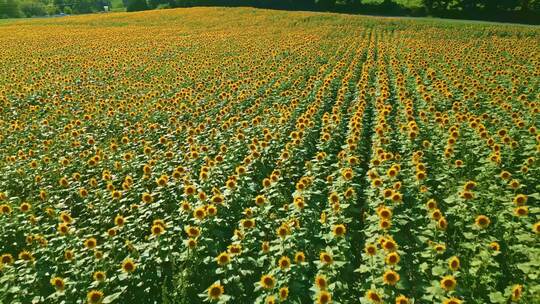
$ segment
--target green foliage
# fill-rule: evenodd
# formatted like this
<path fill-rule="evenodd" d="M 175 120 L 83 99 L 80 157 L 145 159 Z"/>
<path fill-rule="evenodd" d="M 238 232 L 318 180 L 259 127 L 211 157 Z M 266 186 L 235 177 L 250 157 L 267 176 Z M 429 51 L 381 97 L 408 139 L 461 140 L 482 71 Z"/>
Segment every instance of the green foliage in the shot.
<path fill-rule="evenodd" d="M 43 16 L 47 15 L 46 7 L 42 2 L 29 0 L 31 1 L 25 1 L 21 3 L 20 4 L 20 9 L 24 16 L 26 17 Z"/>
<path fill-rule="evenodd" d="M 20 17 L 21 13 L 19 9 L 19 3 L 15 0 L 0 0 L 0 18 L 13 18 Z"/>
<path fill-rule="evenodd" d="M 147 10 L 148 8 L 148 6 L 145 0 L 128 0 L 126 8 L 128 12 L 139 11 Z"/>

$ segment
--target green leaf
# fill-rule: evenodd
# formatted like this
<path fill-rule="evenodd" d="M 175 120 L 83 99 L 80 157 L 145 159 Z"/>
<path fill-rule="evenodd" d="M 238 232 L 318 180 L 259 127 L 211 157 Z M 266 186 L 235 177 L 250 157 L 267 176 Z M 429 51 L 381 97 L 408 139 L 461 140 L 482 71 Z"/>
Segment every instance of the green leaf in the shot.
<path fill-rule="evenodd" d="M 492 304 L 493 303 L 504 303 L 506 302 L 506 298 L 504 296 L 501 292 L 497 291 L 498 292 L 492 292 L 489 294 L 489 298 Z"/>

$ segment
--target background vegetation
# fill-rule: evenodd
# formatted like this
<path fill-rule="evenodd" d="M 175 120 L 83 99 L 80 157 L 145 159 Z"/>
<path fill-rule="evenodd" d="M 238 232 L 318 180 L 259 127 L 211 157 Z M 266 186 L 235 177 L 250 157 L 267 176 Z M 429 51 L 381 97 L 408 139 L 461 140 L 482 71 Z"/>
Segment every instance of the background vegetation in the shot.
<path fill-rule="evenodd" d="M 111 0 L 0 0 L 0 18 L 10 18 L 44 16 L 52 16 L 60 14 L 80 14 L 107 11 L 139 11 L 151 9 L 161 9 L 179 7 L 206 6 L 249 6 L 263 8 L 294 10 L 327 11 L 382 15 L 421 16 L 431 16 L 447 18 L 472 19 L 540 24 L 540 0 Z"/>

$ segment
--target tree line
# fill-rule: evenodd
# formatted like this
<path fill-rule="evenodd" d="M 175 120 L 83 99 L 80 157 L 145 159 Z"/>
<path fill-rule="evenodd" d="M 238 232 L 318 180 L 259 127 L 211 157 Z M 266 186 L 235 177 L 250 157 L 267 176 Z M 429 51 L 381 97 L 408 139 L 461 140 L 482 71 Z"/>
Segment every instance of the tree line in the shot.
<path fill-rule="evenodd" d="M 407 5 L 408 1 L 400 0 L 121 0 L 126 11 L 135 11 L 181 7 L 204 6 L 247 6 L 263 8 L 291 10 L 328 11 L 347 13 L 407 16 L 429 16 L 466 19 L 475 19 L 540 24 L 540 0 L 419 0 L 417 5 Z M 107 8 L 111 8 L 111 0 L 0 0 L 0 18 L 8 18 L 41 16 L 61 14 L 79 14 L 103 11 Z"/>

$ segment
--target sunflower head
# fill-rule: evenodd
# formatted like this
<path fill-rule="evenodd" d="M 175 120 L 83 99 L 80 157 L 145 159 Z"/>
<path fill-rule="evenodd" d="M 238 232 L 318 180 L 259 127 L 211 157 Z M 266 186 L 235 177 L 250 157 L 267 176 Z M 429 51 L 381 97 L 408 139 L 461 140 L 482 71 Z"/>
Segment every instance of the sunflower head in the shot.
<path fill-rule="evenodd" d="M 136 267 L 136 265 L 135 263 L 131 258 L 127 258 L 122 262 L 121 267 L 122 270 L 127 273 L 131 273 L 135 271 Z"/>
<path fill-rule="evenodd" d="M 408 304 L 410 303 L 409 299 L 406 296 L 402 295 L 398 295 L 400 296 L 396 297 L 395 302 L 397 304 Z"/>
<path fill-rule="evenodd" d="M 382 303 L 382 298 L 377 291 L 373 290 L 368 290 L 366 293 L 365 297 L 372 303 Z"/>
<path fill-rule="evenodd" d="M 326 276 L 322 275 L 323 274 L 318 274 L 315 278 L 315 284 L 319 290 L 324 290 L 327 288 L 328 284 L 328 282 Z"/>
<path fill-rule="evenodd" d="M 317 304 L 324 304 L 331 303 L 332 299 L 331 295 L 329 292 L 325 290 L 321 290 L 317 295 Z"/>
<path fill-rule="evenodd" d="M 289 295 L 289 291 L 288 287 L 283 287 L 279 289 L 279 297 L 281 301 L 285 301 L 283 300 L 287 299 L 288 295 Z"/>
<path fill-rule="evenodd" d="M 321 252 L 319 256 L 320 260 L 321 263 L 326 264 L 331 264 L 333 263 L 333 259 L 332 255 L 328 253 L 323 251 L 324 252 Z"/>
<path fill-rule="evenodd" d="M 65 286 L 65 282 L 63 278 L 59 277 L 52 277 L 50 281 L 51 285 L 57 290 L 60 291 L 64 290 Z"/>
<path fill-rule="evenodd" d="M 443 289 L 449 291 L 454 290 L 457 284 L 456 279 L 451 275 L 446 275 L 448 276 L 444 276 L 440 281 L 440 284 Z"/>
<path fill-rule="evenodd" d="M 93 279 L 98 282 L 103 282 L 106 278 L 106 273 L 102 271 L 95 271 L 93 275 Z"/>
<path fill-rule="evenodd" d="M 273 288 L 275 284 L 275 280 L 273 276 L 271 275 L 263 275 L 260 280 L 260 283 L 263 288 L 268 289 L 273 289 Z"/>
<path fill-rule="evenodd" d="M 387 270 L 383 275 L 383 282 L 388 285 L 395 285 L 400 279 L 400 277 L 398 273 L 392 270 Z"/>
<path fill-rule="evenodd" d="M 476 226 L 482 229 L 484 229 L 488 227 L 490 223 L 490 219 L 486 216 L 484 215 L 480 215 L 476 217 L 475 222 Z"/>
<path fill-rule="evenodd" d="M 335 237 L 340 237 L 344 236 L 346 232 L 346 228 L 345 225 L 341 224 L 338 224 L 333 227 L 332 231 Z"/>
<path fill-rule="evenodd" d="M 87 293 L 87 299 L 88 303 L 93 304 L 98 304 L 102 302 L 103 298 L 103 292 L 96 290 L 91 290 L 91 291 Z"/>
<path fill-rule="evenodd" d="M 209 287 L 207 291 L 208 295 L 209 298 L 213 300 L 217 300 L 222 296 L 224 292 L 224 288 L 221 284 L 217 283 L 215 283 Z"/>
<path fill-rule="evenodd" d="M 523 286 L 518 284 L 512 287 L 512 301 L 516 301 L 517 302 L 521 298 L 523 291 Z"/>
<path fill-rule="evenodd" d="M 294 259 L 296 264 L 299 264 L 305 262 L 305 254 L 302 252 L 296 252 L 295 257 Z"/>
<path fill-rule="evenodd" d="M 286 256 L 282 256 L 279 260 L 278 262 L 278 266 L 283 270 L 285 270 L 289 268 L 291 264 L 290 258 Z"/>
<path fill-rule="evenodd" d="M 453 256 L 448 260 L 448 264 L 449 268 L 453 271 L 457 271 L 459 269 L 460 265 L 460 261 L 458 257 L 457 256 Z"/>

